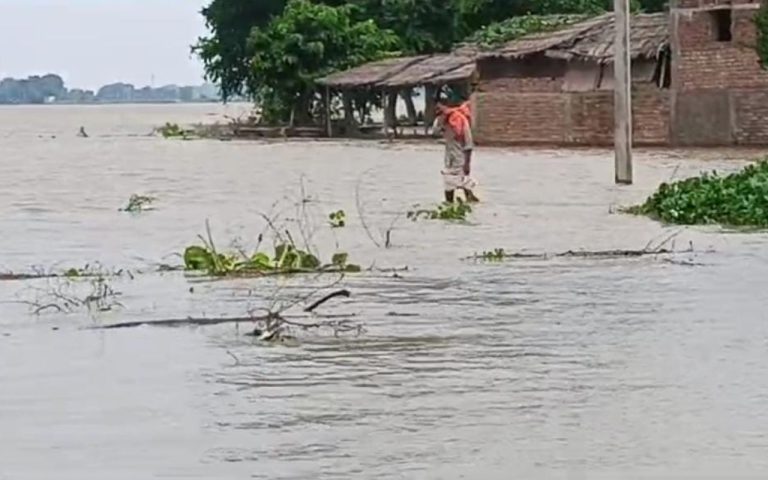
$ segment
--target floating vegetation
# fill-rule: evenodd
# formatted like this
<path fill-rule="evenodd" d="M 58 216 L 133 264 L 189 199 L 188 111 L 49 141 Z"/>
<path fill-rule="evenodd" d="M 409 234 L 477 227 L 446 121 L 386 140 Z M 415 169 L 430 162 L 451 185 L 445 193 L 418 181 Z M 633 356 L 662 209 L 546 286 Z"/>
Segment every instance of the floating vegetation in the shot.
<path fill-rule="evenodd" d="M 186 140 L 193 138 L 197 136 L 195 130 L 185 129 L 177 125 L 179 124 L 167 122 L 166 124 L 156 129 L 156 132 L 163 136 L 165 139 L 172 138 L 178 138 Z"/>
<path fill-rule="evenodd" d="M 151 205 L 156 201 L 155 197 L 134 194 L 130 197 L 126 206 L 119 210 L 122 211 L 132 213 L 138 213 L 144 211 L 152 210 Z"/>
<path fill-rule="evenodd" d="M 126 276 L 132 279 L 134 276 L 134 272 L 124 269 L 114 270 L 110 270 L 97 263 L 92 264 L 87 264 L 83 267 L 75 268 L 70 268 L 62 270 L 48 269 L 37 267 L 28 272 L 0 272 L 0 281 L 16 281 L 33 280 L 63 278 L 64 279 L 86 279 L 95 278 L 118 277 Z"/>
<path fill-rule="evenodd" d="M 318 257 L 307 251 L 300 249 L 293 243 L 278 243 L 275 247 L 273 255 L 258 250 L 250 256 L 242 254 L 227 254 L 218 252 L 210 232 L 210 227 L 206 224 L 208 238 L 199 237 L 203 244 L 186 247 L 183 257 L 186 270 L 193 271 L 203 271 L 212 276 L 243 275 L 264 275 L 310 273 L 353 273 L 361 271 L 361 266 L 348 263 L 348 254 L 343 252 L 334 254 L 330 262 L 323 264 Z"/>
<path fill-rule="evenodd" d="M 484 251 L 478 256 L 483 260 L 491 262 L 494 261 L 500 261 L 504 260 L 505 256 L 505 250 L 501 248 L 499 248 L 489 251 Z"/>
<path fill-rule="evenodd" d="M 466 221 L 468 215 L 472 213 L 472 207 L 467 203 L 459 201 L 460 202 L 447 202 L 439 205 L 433 209 L 420 209 L 407 212 L 407 218 L 413 221 L 417 221 L 422 219 L 429 220 L 442 220 L 447 221 L 462 222 Z"/>
<path fill-rule="evenodd" d="M 664 182 L 656 192 L 641 205 L 630 207 L 622 210 L 627 213 L 646 216 L 666 223 L 686 225 L 707 225 L 718 224 L 723 226 L 768 228 L 768 161 L 762 161 L 756 164 L 750 165 L 739 172 L 723 176 L 714 171 L 710 173 L 669 184 Z"/>
<path fill-rule="evenodd" d="M 343 209 L 329 214 L 329 223 L 332 228 L 344 228 L 346 225 L 346 214 Z"/>

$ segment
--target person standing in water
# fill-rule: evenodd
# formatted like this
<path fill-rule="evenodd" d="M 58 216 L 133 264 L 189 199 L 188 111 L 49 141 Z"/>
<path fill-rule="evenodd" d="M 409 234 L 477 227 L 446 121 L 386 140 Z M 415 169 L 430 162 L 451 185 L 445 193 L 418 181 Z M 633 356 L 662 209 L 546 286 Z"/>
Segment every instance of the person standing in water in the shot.
<path fill-rule="evenodd" d="M 445 143 L 445 149 L 444 168 L 442 172 L 444 183 L 445 201 L 451 203 L 455 201 L 455 190 L 462 190 L 467 202 L 474 203 L 479 201 L 473 191 L 477 183 L 471 176 L 471 162 L 474 145 L 471 124 L 471 114 L 468 102 L 464 102 L 452 107 L 438 101 L 436 108 L 437 122 L 442 129 Z"/>

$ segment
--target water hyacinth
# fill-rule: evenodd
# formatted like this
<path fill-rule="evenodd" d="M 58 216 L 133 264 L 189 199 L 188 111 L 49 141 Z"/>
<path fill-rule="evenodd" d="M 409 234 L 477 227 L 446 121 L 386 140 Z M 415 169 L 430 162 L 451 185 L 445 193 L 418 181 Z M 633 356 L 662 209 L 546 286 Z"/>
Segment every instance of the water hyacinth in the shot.
<path fill-rule="evenodd" d="M 723 176 L 715 172 L 705 173 L 700 176 L 672 183 L 665 183 L 651 196 L 643 204 L 625 209 L 629 213 L 648 216 L 666 223 L 685 225 L 709 225 L 713 224 L 738 227 L 768 227 L 768 161 L 763 161 L 746 167 L 739 172 Z"/>

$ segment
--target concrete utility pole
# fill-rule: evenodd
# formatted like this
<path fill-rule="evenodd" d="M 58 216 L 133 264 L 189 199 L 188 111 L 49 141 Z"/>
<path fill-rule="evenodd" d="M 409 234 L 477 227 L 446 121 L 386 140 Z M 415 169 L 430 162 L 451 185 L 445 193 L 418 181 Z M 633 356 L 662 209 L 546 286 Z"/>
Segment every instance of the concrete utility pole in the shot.
<path fill-rule="evenodd" d="M 614 70 L 615 78 L 614 87 L 615 97 L 614 101 L 615 113 L 615 180 L 617 184 L 631 184 L 633 180 L 632 161 L 632 122 L 631 89 L 630 29 L 630 23 L 629 0 L 614 0 L 615 24 L 616 37 L 614 47 Z"/>

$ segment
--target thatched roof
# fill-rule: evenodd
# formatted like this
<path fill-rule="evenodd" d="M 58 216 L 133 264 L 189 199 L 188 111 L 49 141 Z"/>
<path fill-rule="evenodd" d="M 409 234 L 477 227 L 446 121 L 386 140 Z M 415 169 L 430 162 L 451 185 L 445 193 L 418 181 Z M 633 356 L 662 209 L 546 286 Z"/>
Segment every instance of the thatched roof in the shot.
<path fill-rule="evenodd" d="M 409 87 L 434 84 L 436 78 L 448 76 L 456 80 L 462 80 L 470 77 L 475 68 L 475 59 L 472 57 L 467 57 L 450 54 L 444 54 L 442 55 L 435 55 L 418 62 L 411 64 L 401 71 L 386 79 L 379 83 L 380 86 L 387 88 Z M 443 80 L 437 83 L 445 83 Z"/>
<path fill-rule="evenodd" d="M 608 13 L 589 20 L 571 25 L 553 32 L 534 34 L 512 41 L 492 51 L 481 54 L 482 58 L 519 58 L 538 53 L 543 53 L 548 56 L 568 60 L 574 59 L 595 61 L 601 63 L 609 63 L 613 61 L 613 50 L 615 35 L 614 13 Z M 631 31 L 630 54 L 632 58 L 654 58 L 669 45 L 669 17 L 665 12 L 655 14 L 638 14 L 631 17 Z"/>
<path fill-rule="evenodd" d="M 384 80 L 401 71 L 410 65 L 429 57 L 427 56 L 413 56 L 409 57 L 392 58 L 369 63 L 341 72 L 334 73 L 317 81 L 320 84 L 335 88 L 356 87 L 365 87 L 374 85 Z"/>
<path fill-rule="evenodd" d="M 336 73 L 318 80 L 319 84 L 341 89 L 374 87 L 385 88 L 403 88 L 434 84 L 441 84 L 468 79 L 475 70 L 475 58 L 450 54 L 440 54 L 439 55 L 408 57 L 392 59 L 369 63 L 343 72 Z"/>
<path fill-rule="evenodd" d="M 452 53 L 395 58 L 370 63 L 320 79 L 317 83 L 333 88 L 403 88 L 427 85 L 440 85 L 469 79 L 475 71 L 477 58 L 501 58 L 514 59 L 542 53 L 550 57 L 568 60 L 584 60 L 606 63 L 612 63 L 615 33 L 614 16 L 612 12 L 585 21 L 569 25 L 554 31 L 529 35 L 509 42 L 493 50 L 483 52 L 470 45 L 463 45 Z M 669 45 L 669 16 L 665 13 L 652 14 L 639 14 L 631 16 L 631 58 L 654 58 Z"/>

